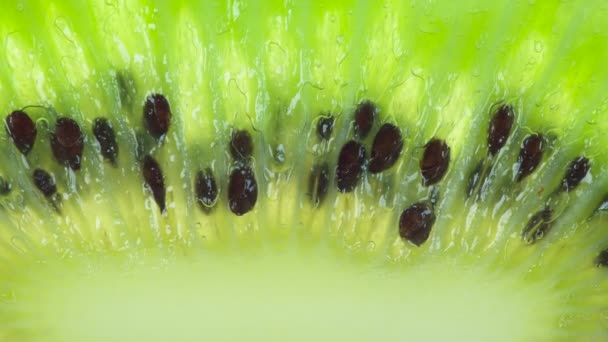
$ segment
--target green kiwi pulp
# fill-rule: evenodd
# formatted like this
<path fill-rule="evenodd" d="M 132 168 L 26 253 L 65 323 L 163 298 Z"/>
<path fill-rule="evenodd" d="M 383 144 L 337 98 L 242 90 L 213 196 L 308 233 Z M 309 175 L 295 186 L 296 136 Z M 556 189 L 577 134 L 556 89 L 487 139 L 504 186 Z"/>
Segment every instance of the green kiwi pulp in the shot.
<path fill-rule="evenodd" d="M 0 141 L 0 341 L 109 341 L 292 340 L 393 340 L 599 341 L 608 338 L 608 199 L 607 145 L 608 119 L 608 5 L 601 1 L 262 1 L 9 1 L 0 5 L 0 111 L 6 115 Z"/>

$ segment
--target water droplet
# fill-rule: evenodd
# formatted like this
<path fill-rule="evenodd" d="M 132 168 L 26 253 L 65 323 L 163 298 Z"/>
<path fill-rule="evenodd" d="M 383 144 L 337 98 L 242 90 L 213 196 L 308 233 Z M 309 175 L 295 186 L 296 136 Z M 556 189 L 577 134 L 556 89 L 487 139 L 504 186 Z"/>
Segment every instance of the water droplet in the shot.
<path fill-rule="evenodd" d="M 103 198 L 102 194 L 95 194 L 94 197 L 94 202 L 98 204 L 102 202 Z"/>

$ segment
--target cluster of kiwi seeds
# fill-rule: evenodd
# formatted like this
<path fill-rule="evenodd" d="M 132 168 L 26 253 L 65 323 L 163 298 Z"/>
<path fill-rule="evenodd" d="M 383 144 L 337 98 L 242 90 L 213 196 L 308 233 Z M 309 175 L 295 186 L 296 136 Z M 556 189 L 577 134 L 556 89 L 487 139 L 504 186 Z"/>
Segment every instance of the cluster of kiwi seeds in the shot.
<path fill-rule="evenodd" d="M 404 144 L 400 128 L 390 123 L 384 123 L 375 134 L 369 156 L 364 141 L 372 131 L 378 112 L 376 105 L 370 101 L 364 101 L 357 106 L 352 119 L 354 139 L 347 142 L 341 147 L 335 169 L 335 187 L 338 192 L 347 193 L 354 191 L 364 173 L 378 174 L 390 169 L 399 159 Z M 402 212 L 396 232 L 405 240 L 419 246 L 427 240 L 435 220 L 435 204 L 440 193 L 437 186 L 448 170 L 450 162 L 450 148 L 442 138 L 432 138 L 423 146 L 419 164 L 419 170 L 423 185 L 427 187 L 435 186 L 426 200 L 414 203 Z M 251 212 L 259 196 L 255 173 L 250 166 L 254 145 L 251 135 L 248 130 L 235 130 L 231 135 L 229 148 L 234 164 L 228 180 L 227 200 L 232 213 L 239 216 Z M 497 104 L 490 119 L 487 136 L 487 157 L 478 163 L 469 176 L 466 198 L 478 199 L 483 196 L 484 188 L 493 165 L 494 158 L 507 143 L 516 117 L 512 106 L 505 104 Z M 575 189 L 587 175 L 591 166 L 589 159 L 584 156 L 577 156 L 564 169 L 564 175 L 559 185 L 547 198 L 546 206 L 532 216 L 521 232 L 522 239 L 529 244 L 535 243 L 549 232 L 555 219 L 554 208 L 560 197 Z M 57 162 L 77 172 L 80 168 L 84 144 L 83 131 L 75 120 L 65 117 L 59 117 L 50 136 L 50 148 Z M 142 122 L 149 135 L 160 142 L 169 131 L 172 115 L 169 101 L 162 94 L 150 94 L 146 99 L 143 108 Z M 17 150 L 25 156 L 31 151 L 36 141 L 37 133 L 36 124 L 24 110 L 15 110 L 6 117 L 6 129 Z M 514 182 L 520 182 L 535 171 L 541 162 L 547 141 L 543 134 L 533 133 L 524 138 L 517 158 Z M 161 212 L 166 213 L 166 195 L 165 182 L 161 166 L 151 154 L 141 156 L 141 165 L 143 178 Z M 107 118 L 95 118 L 92 133 L 99 145 L 99 152 L 111 165 L 116 166 L 119 148 L 112 125 Z M 213 172 L 208 168 L 198 171 L 192 190 L 202 209 L 209 213 L 218 201 L 219 191 Z M 314 165 L 309 175 L 308 194 L 315 207 L 321 204 L 330 188 L 330 165 L 326 162 Z M 43 169 L 37 167 L 32 174 L 32 184 L 59 210 L 58 204 L 61 200 L 53 176 Z M 330 140 L 335 118 L 330 114 L 318 118 L 315 129 L 320 140 Z M 595 262 L 600 266 L 608 266 L 608 249 L 601 252 Z M 11 189 L 10 181 L 2 179 L 2 194 L 7 195 Z M 608 203 L 602 202 L 597 210 L 604 210 Z"/>
<path fill-rule="evenodd" d="M 160 294 L 200 309 L 192 293 L 212 297 L 230 283 L 230 295 L 243 290 L 243 297 L 289 298 L 315 314 L 325 310 L 304 302 L 348 294 L 364 303 L 339 312 L 369 318 L 370 332 L 378 317 L 392 316 L 413 330 L 412 341 L 431 334 L 433 318 L 416 330 L 418 314 L 424 317 L 426 305 L 409 316 L 400 316 L 402 308 L 443 296 L 458 304 L 432 307 L 430 317 L 442 316 L 439 325 L 456 329 L 491 313 L 501 317 L 502 306 L 459 320 L 454 312 L 473 301 L 455 299 L 461 291 L 466 298 L 489 298 L 535 324 L 512 324 L 531 331 L 510 331 L 510 322 L 496 322 L 511 334 L 502 340 L 598 341 L 608 339 L 608 189 L 605 150 L 608 42 L 602 13 L 608 14 L 605 4 L 596 12 L 568 2 L 519 5 L 503 19 L 504 1 L 493 5 L 479 1 L 375 4 L 361 1 L 320 4 L 228 1 L 227 8 L 204 1 L 193 3 L 129 0 L 121 5 L 110 1 L 60 1 L 7 4 L 7 14 L 0 14 L 0 36 L 5 52 L 0 53 L 0 93 L 5 126 L 0 141 L 0 341 L 79 340 L 103 329 L 85 320 L 79 328 L 52 316 L 56 310 L 74 319 L 82 317 L 80 302 L 102 309 L 119 290 L 149 298 L 133 316 L 147 317 L 173 311 L 155 307 Z M 158 268 L 182 282 L 170 294 L 158 290 L 172 281 L 150 284 L 160 278 Z M 388 312 L 377 317 L 363 312 L 380 306 L 365 295 L 379 299 Z M 369 340 L 357 322 L 345 336 Z M 531 23 L 530 30 L 511 23 L 516 13 Z M 153 341 L 168 338 L 150 327 L 143 329 Z M 27 13 L 42 29 L 29 27 L 23 13 Z M 132 15 L 138 29 L 122 27 Z M 305 341 L 324 335 L 320 333 L 300 335 Z M 380 340 L 398 339 L 406 335 L 376 336 Z M 269 285 L 277 296 L 257 290 Z M 306 324 L 294 319 L 288 323 L 301 328 Z M 191 327 L 192 314 L 180 316 Z M 299 28 L 310 19 L 315 28 Z M 243 279 L 254 282 L 249 293 Z M 247 305 L 228 305 L 236 312 Z M 454 12 L 473 19 L 457 20 Z M 119 336 L 120 326 L 106 340 Z M 259 331 L 245 324 L 244 331 Z M 128 327 L 140 332 L 138 323 Z"/>

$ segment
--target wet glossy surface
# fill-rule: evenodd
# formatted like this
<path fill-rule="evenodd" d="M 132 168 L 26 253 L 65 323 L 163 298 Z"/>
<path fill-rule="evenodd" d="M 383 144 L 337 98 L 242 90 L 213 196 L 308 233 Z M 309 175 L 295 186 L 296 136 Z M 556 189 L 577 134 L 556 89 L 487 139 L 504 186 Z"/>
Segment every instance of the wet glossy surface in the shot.
<path fill-rule="evenodd" d="M 448 169 L 450 161 L 450 149 L 445 141 L 438 139 L 432 139 L 425 145 L 423 155 L 420 161 L 420 168 L 424 186 L 432 185 L 438 183 L 444 176 Z"/>
<path fill-rule="evenodd" d="M 398 159 L 403 147 L 403 140 L 399 128 L 391 124 L 386 123 L 381 127 L 375 137 L 372 145 L 371 154 L 369 165 L 369 171 L 372 173 L 379 173 L 388 169 L 394 165 Z"/>
<path fill-rule="evenodd" d="M 80 127 L 77 122 L 69 118 L 59 118 L 56 124 L 55 131 L 51 136 L 51 147 L 54 155 L 57 161 L 68 166 L 74 170 L 79 170 L 81 166 L 83 149 L 84 149 L 84 138 Z"/>
<path fill-rule="evenodd" d="M 229 180 L 228 191 L 228 198 L 230 210 L 238 216 L 244 215 L 253 209 L 257 201 L 258 191 L 257 180 L 256 182 L 254 171 L 248 166 L 241 166 L 232 170 Z"/>
<path fill-rule="evenodd" d="M 155 201 L 160 209 L 161 212 L 164 212 L 166 208 L 165 197 L 166 196 L 165 191 L 164 179 L 161 167 L 155 159 L 148 155 L 144 157 L 143 164 L 143 176 L 146 184 L 152 193 Z"/>
<path fill-rule="evenodd" d="M 508 105 L 500 105 L 496 110 L 491 120 L 488 135 L 488 154 L 491 156 L 495 156 L 506 143 L 510 134 L 514 120 L 514 113 L 512 107 Z"/>
<path fill-rule="evenodd" d="M 112 126 L 108 120 L 104 118 L 98 118 L 94 120 L 93 129 L 93 133 L 100 145 L 101 151 L 102 156 L 113 163 L 115 164 L 118 153 L 118 145 L 116 140 L 114 131 Z"/>
<path fill-rule="evenodd" d="M 171 123 L 172 114 L 168 100 L 162 94 L 152 94 L 147 97 L 143 108 L 144 120 L 145 125 L 150 135 L 157 139 L 167 134 Z"/>
<path fill-rule="evenodd" d="M 435 220 L 435 216 L 432 208 L 428 205 L 424 203 L 415 203 L 403 211 L 400 217 L 399 224 L 399 235 L 403 238 L 417 246 L 422 245 L 428 238 Z"/>
<path fill-rule="evenodd" d="M 339 191 L 344 193 L 351 192 L 355 189 L 360 179 L 365 161 L 366 152 L 364 146 L 355 141 L 349 141 L 341 149 L 338 159 L 338 164 L 336 170 L 336 184 Z"/>
<path fill-rule="evenodd" d="M 30 152 L 34 145 L 37 134 L 37 130 L 34 121 L 23 111 L 13 111 L 6 119 L 6 128 L 15 145 L 20 152 L 26 155 Z"/>

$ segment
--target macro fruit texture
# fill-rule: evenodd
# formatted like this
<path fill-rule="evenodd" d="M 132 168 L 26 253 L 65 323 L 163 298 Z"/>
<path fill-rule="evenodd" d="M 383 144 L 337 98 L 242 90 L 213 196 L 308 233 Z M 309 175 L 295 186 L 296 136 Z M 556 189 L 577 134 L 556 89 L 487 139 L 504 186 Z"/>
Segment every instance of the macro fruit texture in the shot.
<path fill-rule="evenodd" d="M 0 141 L 0 341 L 258 340 L 262 341 L 395 340 L 598 341 L 608 338 L 608 163 L 605 151 L 608 141 L 608 4 L 600 1 L 192 1 L 4 1 L 0 6 L 0 110 L 6 117 Z"/>

